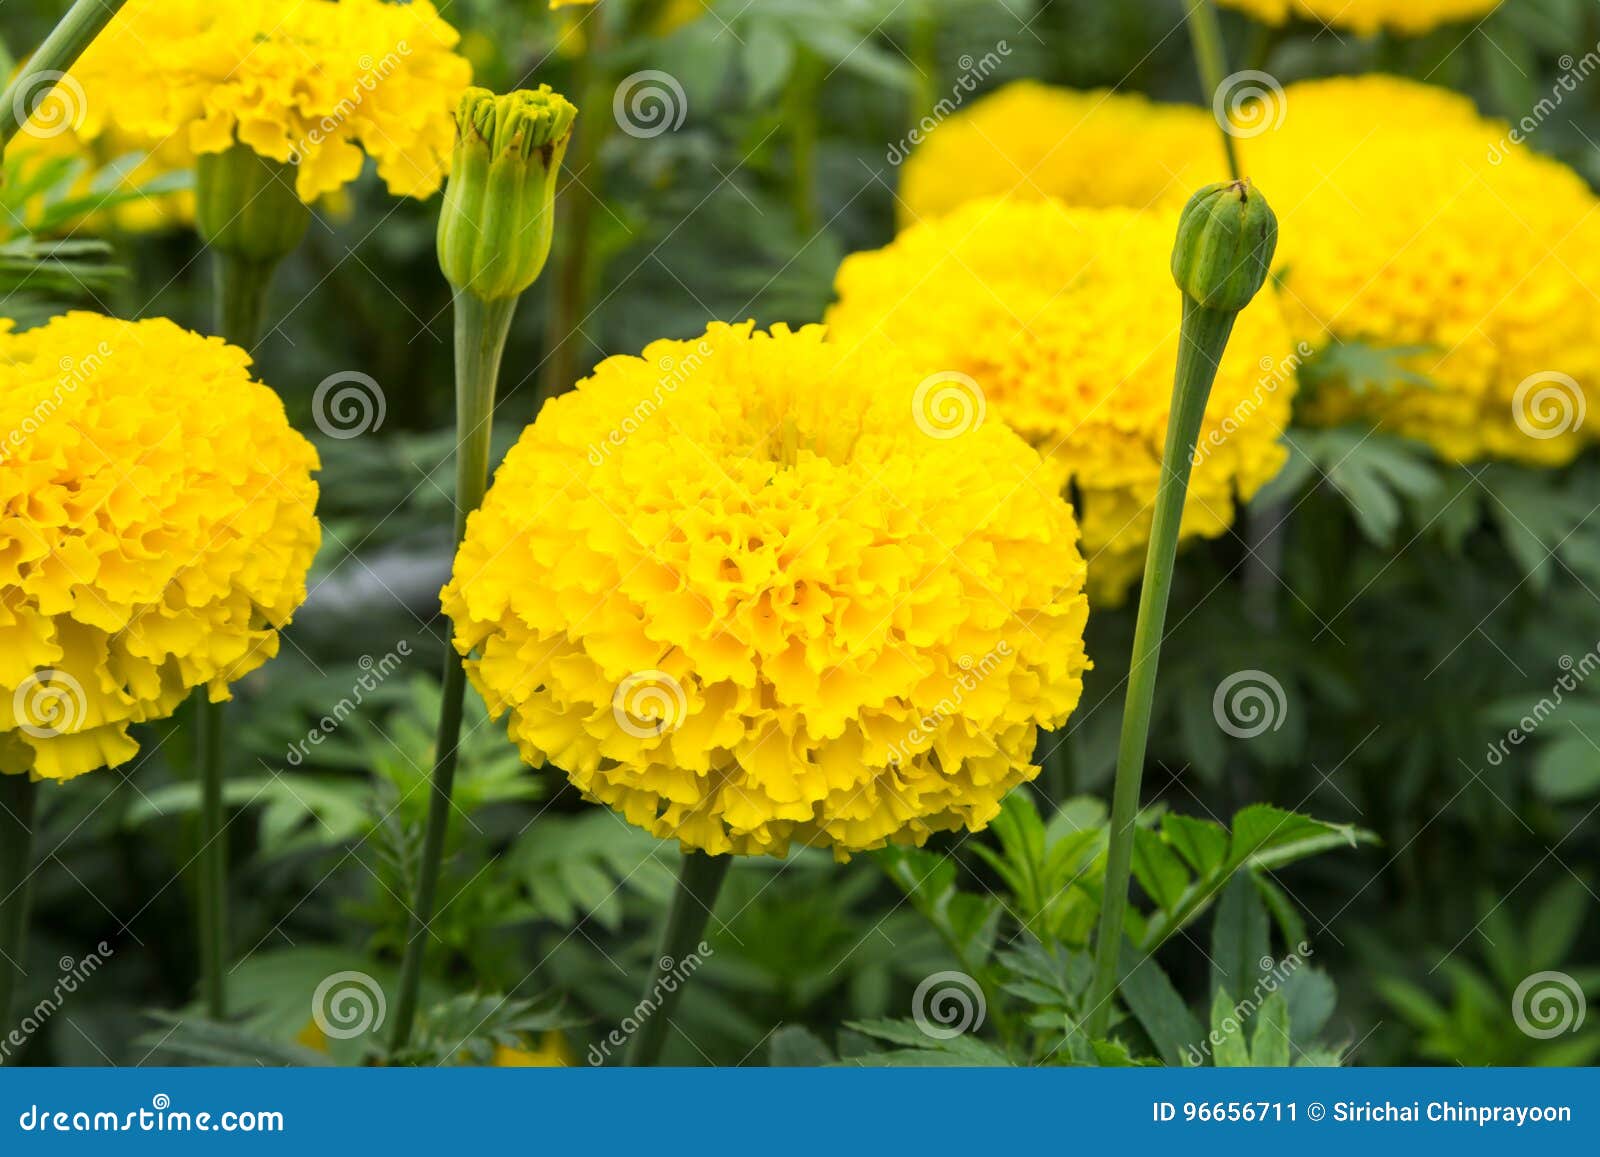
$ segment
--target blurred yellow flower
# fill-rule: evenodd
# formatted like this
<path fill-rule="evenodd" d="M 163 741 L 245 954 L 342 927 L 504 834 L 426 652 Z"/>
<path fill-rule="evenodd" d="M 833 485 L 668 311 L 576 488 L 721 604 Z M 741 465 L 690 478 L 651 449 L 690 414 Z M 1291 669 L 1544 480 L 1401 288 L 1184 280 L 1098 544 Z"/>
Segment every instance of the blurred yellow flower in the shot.
<path fill-rule="evenodd" d="M 25 181 L 56 160 L 69 159 L 82 163 L 83 171 L 73 183 L 68 196 L 106 205 L 68 222 L 69 227 L 94 232 L 109 230 L 130 233 L 144 233 L 193 223 L 195 202 L 192 188 L 169 192 L 157 191 L 121 199 L 136 190 L 147 189 L 193 167 L 193 156 L 174 138 L 151 150 L 129 141 L 114 129 L 89 142 L 70 132 L 31 137 L 25 128 L 9 145 L 6 153 L 17 179 Z M 34 215 L 25 208 L 21 221 L 4 222 L 13 229 L 30 227 Z M 0 226 L 0 235 L 11 230 Z"/>
<path fill-rule="evenodd" d="M 471 77 L 471 66 L 453 50 L 459 37 L 428 0 L 398 5 L 375 0 L 131 0 L 68 73 L 81 101 L 79 132 L 92 139 L 114 127 L 132 139 L 155 145 L 174 137 L 194 153 L 220 153 L 237 141 L 274 160 L 296 165 L 296 190 L 307 203 L 342 187 L 360 174 L 365 150 L 394 195 L 425 197 L 439 188 L 454 142 L 454 110 Z"/>
<path fill-rule="evenodd" d="M 473 516 L 443 599 L 472 680 L 530 763 L 560 766 L 582 792 L 657 835 L 709 853 L 784 854 L 792 843 L 832 848 L 838 857 L 890 843 L 921 843 L 933 832 L 986 826 L 1010 789 L 1038 774 L 1031 762 L 1039 727 L 1059 727 L 1080 698 L 1087 610 L 1073 514 L 1056 489 L 1041 484 L 1039 457 L 998 421 L 935 425 L 924 370 L 882 349 L 848 353 L 813 327 L 756 332 L 749 325 L 713 324 L 699 341 L 655 341 L 638 357 L 610 357 L 573 392 L 550 401 L 503 463 L 484 507 Z"/>
<path fill-rule="evenodd" d="M 1284 24 L 1292 18 L 1301 18 L 1317 24 L 1348 29 L 1364 35 L 1388 29 L 1404 33 L 1421 33 L 1446 23 L 1469 20 L 1485 16 L 1504 0 L 1218 0 L 1221 5 L 1244 11 L 1256 19 L 1272 24 Z"/>
<path fill-rule="evenodd" d="M 563 1034 L 557 1031 L 544 1033 L 537 1045 L 531 1048 L 516 1048 L 502 1045 L 495 1048 L 490 1067 L 572 1067 L 576 1062 Z"/>
<path fill-rule="evenodd" d="M 170 715 L 194 687 L 207 687 L 213 701 L 228 698 L 230 685 L 276 654 L 279 631 L 305 597 L 305 576 L 321 536 L 315 514 L 317 453 L 289 424 L 277 394 L 249 378 L 249 356 L 217 339 L 201 338 L 163 319 L 128 322 L 74 312 L 25 333 L 0 324 L 0 772 L 60 780 L 126 761 L 138 751 L 128 726 Z"/>
<path fill-rule="evenodd" d="M 1075 205 L 1141 208 L 1169 201 L 1179 206 L 1198 188 L 1229 175 L 1216 124 L 1208 112 L 1196 107 L 1152 102 L 1140 96 L 1056 88 L 1029 81 L 1011 83 L 941 121 L 910 154 L 904 165 L 899 196 L 902 222 L 907 224 L 943 214 L 971 200 L 1007 193 L 1021 199 L 1060 197 Z"/>
<path fill-rule="evenodd" d="M 1153 514 L 1178 349 L 1179 296 L 1169 270 L 1177 210 L 1078 209 L 1054 202 L 999 198 L 970 204 L 937 221 L 911 227 L 885 249 L 847 257 L 836 278 L 837 303 L 826 316 L 834 340 L 850 345 L 885 340 L 924 371 L 969 377 L 998 415 L 1049 459 L 1053 485 L 1070 487 L 1077 497 L 1093 601 L 1116 603 L 1142 570 Z M 1289 419 L 1297 368 L 1289 336 L 1271 294 L 1264 294 L 1241 314 L 1208 405 L 1183 521 L 1185 535 L 1219 536 L 1233 523 L 1237 501 L 1247 500 L 1277 473 L 1287 457 L 1279 438 Z"/>
<path fill-rule="evenodd" d="M 1319 345 L 1333 338 L 1392 348 L 1421 347 L 1397 366 L 1393 381 L 1328 383 L 1307 400 L 1306 417 L 1321 424 L 1363 419 L 1428 442 L 1450 460 L 1502 457 L 1549 465 L 1567 462 L 1596 437 L 1600 421 L 1585 421 L 1586 395 L 1600 380 L 1600 204 L 1579 175 L 1515 142 L 1506 124 L 1481 118 L 1467 98 L 1418 83 L 1378 75 L 1291 84 L 1278 107 L 1260 121 L 1269 131 L 1243 142 L 1246 169 L 1280 210 L 1283 305 L 1295 335 Z"/>

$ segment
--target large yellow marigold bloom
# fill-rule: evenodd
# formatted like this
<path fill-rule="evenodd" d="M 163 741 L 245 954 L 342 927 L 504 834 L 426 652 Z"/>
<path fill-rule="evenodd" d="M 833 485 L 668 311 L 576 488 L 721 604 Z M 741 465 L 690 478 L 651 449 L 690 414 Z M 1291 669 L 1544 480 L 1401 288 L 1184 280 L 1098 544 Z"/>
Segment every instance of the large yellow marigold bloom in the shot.
<path fill-rule="evenodd" d="M 1244 11 L 1256 19 L 1272 24 L 1282 24 L 1296 17 L 1369 35 L 1384 29 L 1413 34 L 1423 33 L 1443 24 L 1484 17 L 1505 0 L 1218 0 L 1222 5 Z"/>
<path fill-rule="evenodd" d="M 1177 358 L 1180 300 L 1169 269 L 1177 212 L 1088 209 L 1002 198 L 972 203 L 941 219 L 905 230 L 888 248 L 847 257 L 836 278 L 838 301 L 826 318 L 836 340 L 849 344 L 886 340 L 929 372 L 959 375 L 1010 425 L 1049 458 L 1059 482 L 1077 493 L 1094 600 L 1115 602 L 1140 572 L 1150 531 Z M 1287 457 L 1279 438 L 1289 419 L 1295 380 L 1289 336 L 1271 294 L 1263 294 L 1241 314 L 1208 405 L 1182 527 L 1187 535 L 1219 536 L 1232 524 L 1237 500 L 1247 499 L 1276 474 Z"/>
<path fill-rule="evenodd" d="M 84 93 L 81 131 L 92 138 L 111 125 L 147 143 L 176 137 L 195 153 L 222 153 L 237 140 L 263 156 L 295 165 L 297 193 L 308 203 L 347 184 L 361 172 L 364 150 L 395 195 L 425 197 L 439 188 L 454 145 L 456 104 L 471 79 L 471 66 L 453 50 L 459 36 L 428 0 L 399 4 L 369 0 L 131 0 L 68 74 Z"/>
<path fill-rule="evenodd" d="M 129 725 L 170 715 L 194 687 L 207 687 L 213 701 L 228 698 L 228 686 L 276 654 L 279 630 L 305 597 L 305 575 L 318 544 L 314 448 L 290 427 L 278 395 L 250 378 L 246 353 L 159 319 L 132 323 L 75 312 L 21 334 L 0 323 L 0 772 L 60 780 L 129 760 L 137 750 Z"/>
<path fill-rule="evenodd" d="M 1216 124 L 1208 111 L 1192 106 L 1154 103 L 1141 96 L 1057 88 L 1021 80 L 997 90 L 937 124 L 905 161 L 900 187 L 901 215 L 905 224 L 944 214 L 969 201 L 1006 193 L 1025 200 L 1058 197 L 1076 205 L 1141 208 L 1165 202 L 1181 204 L 1200 186 L 1227 177 L 1227 165 Z"/>
<path fill-rule="evenodd" d="M 838 856 L 989 822 L 1007 791 L 1038 773 L 1031 761 L 1039 727 L 1059 727 L 1080 698 L 1087 606 L 1072 510 L 1042 482 L 1039 457 L 998 421 L 950 431 L 919 421 L 922 370 L 885 350 L 848 353 L 812 326 L 796 332 L 714 324 L 699 342 L 656 341 L 639 357 L 611 357 L 574 391 L 547 404 L 502 465 L 484 507 L 474 515 L 443 598 L 472 679 L 530 763 L 561 766 L 580 790 L 653 833 L 711 853 L 784 854 L 791 843 L 831 847 Z"/>
<path fill-rule="evenodd" d="M 1427 441 L 1448 459 L 1462 461 L 1494 456 L 1550 465 L 1569 461 L 1600 429 L 1583 396 L 1600 378 L 1600 203 L 1574 172 L 1511 141 L 1506 124 L 1481 118 L 1467 99 L 1440 89 L 1381 75 L 1291 84 L 1281 107 L 1263 122 L 1278 127 L 1244 143 L 1246 168 L 1279 208 L 1284 307 L 1297 334 L 1320 345 L 1328 336 L 1385 347 L 1422 347 L 1402 368 L 1431 380 L 1431 387 L 1400 373 L 1356 391 L 1335 382 L 1319 391 L 1306 415 L 1316 422 L 1375 421 L 1388 430 Z"/>

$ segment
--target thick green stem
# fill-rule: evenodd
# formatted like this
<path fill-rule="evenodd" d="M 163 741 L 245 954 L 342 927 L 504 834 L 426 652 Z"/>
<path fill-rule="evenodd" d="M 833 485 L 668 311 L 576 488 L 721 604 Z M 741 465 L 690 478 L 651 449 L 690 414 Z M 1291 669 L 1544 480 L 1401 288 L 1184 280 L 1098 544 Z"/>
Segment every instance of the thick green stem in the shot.
<path fill-rule="evenodd" d="M 701 852 L 688 852 L 683 856 L 678 885 L 649 985 L 640 1004 L 651 1007 L 631 1041 L 626 1060 L 630 1067 L 647 1067 L 657 1063 L 671 1027 L 670 1018 L 680 1001 L 687 978 L 685 963 L 692 957 L 698 960 L 705 931 L 733 858 L 727 855 L 711 856 Z"/>
<path fill-rule="evenodd" d="M 1217 14 L 1211 0 L 1187 0 L 1187 20 L 1197 65 L 1208 102 L 1214 102 L 1228 75 L 1225 47 Z M 1232 179 L 1236 181 L 1243 177 L 1234 137 L 1221 122 L 1219 117 L 1219 127 Z"/>
<path fill-rule="evenodd" d="M 251 353 L 265 330 L 267 299 L 277 263 L 259 263 L 215 250 L 213 257 L 216 273 L 215 323 L 217 333 L 231 344 Z"/>
<path fill-rule="evenodd" d="M 462 542 L 468 516 L 481 505 L 488 486 L 493 412 L 502 356 L 518 300 L 515 296 L 487 302 L 459 289 L 454 295 L 457 422 L 455 544 Z M 453 625 L 446 621 L 447 642 L 442 679 L 443 697 L 437 733 L 428 817 L 391 1038 L 392 1051 L 398 1053 L 408 1045 L 416 1016 L 430 926 L 436 912 L 438 888 L 451 813 L 466 682 L 463 660 L 451 644 Z"/>
<path fill-rule="evenodd" d="M 32 833 L 36 811 L 37 787 L 27 774 L 13 775 L 0 773 L 0 1025 L 9 1026 L 14 997 L 25 978 L 25 954 L 32 867 Z"/>
<path fill-rule="evenodd" d="M 1117 762 L 1106 875 L 1088 1020 L 1089 1035 L 1103 1038 L 1109 1022 L 1123 936 L 1140 793 L 1161 646 L 1192 459 L 1212 385 L 1237 314 L 1201 308 L 1185 297 L 1176 375 L 1160 479 L 1138 613 Z"/>
<path fill-rule="evenodd" d="M 21 128 L 21 122 L 44 97 L 47 90 L 40 86 L 55 81 L 72 66 L 83 52 L 124 6 L 125 0 L 77 0 L 0 97 L 0 153 Z"/>
<path fill-rule="evenodd" d="M 819 136 L 818 102 L 823 72 L 822 61 L 803 45 L 798 52 L 788 92 L 786 119 L 789 128 L 792 165 L 790 195 L 796 233 L 808 240 L 816 231 L 819 217 L 817 167 Z"/>
<path fill-rule="evenodd" d="M 199 815 L 201 844 L 197 859 L 197 902 L 201 973 L 201 996 L 208 1017 L 219 1022 L 227 1016 L 226 981 L 228 922 L 227 885 L 227 852 L 223 795 L 225 772 L 222 752 L 225 704 L 211 702 L 203 687 L 196 695 L 196 745 L 199 761 L 201 794 Z"/>

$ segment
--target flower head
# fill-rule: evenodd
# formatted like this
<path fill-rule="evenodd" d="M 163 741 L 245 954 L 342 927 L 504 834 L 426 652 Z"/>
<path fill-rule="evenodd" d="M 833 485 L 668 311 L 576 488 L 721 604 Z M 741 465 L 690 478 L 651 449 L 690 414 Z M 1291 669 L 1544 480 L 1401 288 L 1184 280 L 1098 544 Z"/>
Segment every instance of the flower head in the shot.
<path fill-rule="evenodd" d="M 127 322 L 74 312 L 23 333 L 0 321 L 0 615 L 0 772 L 60 780 L 126 761 L 138 751 L 128 726 L 170 715 L 192 689 L 206 686 L 213 701 L 228 697 L 228 686 L 276 654 L 279 630 L 305 597 L 305 575 L 321 535 L 314 517 L 316 451 L 290 427 L 277 395 L 248 376 L 248 356 L 216 339 L 200 338 L 163 319 Z"/>
<path fill-rule="evenodd" d="M 140 141 L 161 142 L 175 137 L 196 154 L 222 153 L 238 141 L 270 160 L 295 164 L 298 195 L 308 202 L 342 187 L 360 174 L 365 151 L 395 195 L 426 197 L 437 189 L 445 173 L 454 136 L 453 112 L 460 94 L 470 82 L 470 65 L 453 51 L 459 36 L 428 0 L 405 4 L 363 0 L 131 0 L 69 72 L 84 93 L 82 133 L 93 138 L 112 126 Z"/>
<path fill-rule="evenodd" d="M 1600 422 L 1585 419 L 1585 391 L 1600 381 L 1600 204 L 1578 174 L 1517 144 L 1504 124 L 1481 118 L 1466 97 L 1384 75 L 1291 84 L 1277 129 L 1244 143 L 1246 169 L 1272 196 L 1283 220 L 1279 264 L 1287 316 L 1296 334 L 1318 346 L 1331 338 L 1414 353 L 1394 360 L 1394 381 L 1326 382 L 1307 401 L 1306 418 L 1323 424 L 1360 419 L 1427 442 L 1452 461 L 1502 457 L 1549 465 L 1568 461 L 1600 432 Z"/>
<path fill-rule="evenodd" d="M 899 197 L 906 224 L 939 216 L 969 201 L 1004 194 L 1028 200 L 1058 197 L 1074 205 L 1141 208 L 1165 202 L 1180 204 L 1198 187 L 1228 173 L 1216 124 L 1207 111 L 1196 107 L 1152 102 L 1140 96 L 1056 88 L 1020 80 L 976 101 L 939 123 L 905 161 Z"/>
<path fill-rule="evenodd" d="M 840 856 L 890 843 L 921 843 L 932 832 L 985 826 L 1008 790 L 1038 773 L 1031 761 L 1038 729 L 1061 725 L 1080 697 L 1087 607 L 1072 511 L 1054 490 L 1037 485 L 1038 456 L 998 422 L 932 432 L 918 414 L 923 372 L 883 349 L 849 353 L 811 326 L 796 332 L 714 324 L 700 341 L 656 341 L 639 357 L 611 357 L 573 392 L 549 402 L 503 463 L 484 507 L 472 517 L 444 599 L 472 680 L 495 713 L 510 711 L 510 733 L 528 761 L 558 765 L 581 791 L 658 835 L 710 853 L 783 854 L 791 843 L 830 847 Z"/>
<path fill-rule="evenodd" d="M 1057 482 L 1076 490 L 1094 599 L 1116 602 L 1140 571 L 1149 537 L 1178 352 L 1177 296 L 1170 271 L 1176 210 L 1075 209 L 1056 203 L 999 199 L 972 203 L 935 222 L 912 227 L 885 249 L 847 257 L 836 278 L 837 301 L 827 319 L 835 340 L 849 344 L 884 339 L 929 371 L 955 372 L 971 379 L 1000 417 L 1046 456 Z M 1276 474 L 1287 457 L 1278 439 L 1289 418 L 1295 378 L 1289 338 L 1271 295 L 1263 295 L 1240 314 L 1207 408 L 1184 517 L 1185 534 L 1219 536 L 1233 523 L 1236 500 L 1247 499 Z"/>
<path fill-rule="evenodd" d="M 1280 26 L 1293 18 L 1306 19 L 1317 24 L 1346 29 L 1365 35 L 1386 29 L 1402 33 L 1419 34 L 1446 23 L 1470 20 L 1486 15 L 1504 0 L 1218 0 L 1221 5 L 1243 11 L 1263 22 Z"/>
<path fill-rule="evenodd" d="M 453 166 L 439 223 L 437 242 L 441 266 L 451 286 L 489 300 L 518 296 L 539 277 L 552 246 L 556 179 L 578 112 L 564 97 L 542 84 L 537 90 L 519 90 L 502 96 L 474 87 L 464 93 L 457 112 L 458 135 Z"/>

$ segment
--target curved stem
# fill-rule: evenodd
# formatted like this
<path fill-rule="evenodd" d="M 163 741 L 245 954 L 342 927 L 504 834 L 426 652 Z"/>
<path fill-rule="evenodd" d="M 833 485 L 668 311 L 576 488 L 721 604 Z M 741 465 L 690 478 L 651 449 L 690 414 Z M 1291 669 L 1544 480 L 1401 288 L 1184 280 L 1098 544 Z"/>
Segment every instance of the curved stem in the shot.
<path fill-rule="evenodd" d="M 28 918 L 32 861 L 32 833 L 37 802 L 37 788 L 28 774 L 14 775 L 0 773 L 0 1025 L 9 1025 L 14 996 L 25 977 L 24 957 Z"/>
<path fill-rule="evenodd" d="M 1091 1038 L 1104 1037 L 1109 1022 L 1123 938 L 1139 799 L 1160 651 L 1193 452 L 1217 369 L 1237 314 L 1201 308 L 1185 297 L 1177 368 L 1153 523 L 1137 619 L 1116 770 L 1106 875 L 1087 1023 Z"/>
<path fill-rule="evenodd" d="M 657 1064 L 671 1026 L 670 1017 L 680 1001 L 687 975 L 683 966 L 691 957 L 698 961 L 706 928 L 732 860 L 730 855 L 711 856 L 701 852 L 684 853 L 677 889 L 653 971 L 651 985 L 645 991 L 639 1007 L 648 1010 L 628 1049 L 626 1064 L 632 1068 Z M 670 987 L 665 983 L 669 979 L 676 981 Z"/>
<path fill-rule="evenodd" d="M 82 53 L 119 12 L 126 0 L 77 0 L 36 51 L 0 97 L 0 152 L 19 130 L 25 102 L 19 98 L 32 93 L 42 78 L 54 80 L 70 69 Z"/>
<path fill-rule="evenodd" d="M 1187 0 L 1187 20 L 1197 65 L 1208 102 L 1214 102 L 1228 75 L 1225 47 L 1217 14 L 1210 0 Z M 1218 128 L 1221 135 L 1232 179 L 1238 182 L 1242 177 L 1242 171 L 1234 138 L 1221 123 L 1219 118 Z"/>
<path fill-rule="evenodd" d="M 454 298 L 457 419 L 455 545 L 460 545 L 469 515 L 480 506 L 488 486 L 493 411 L 501 360 L 518 299 L 514 297 L 485 302 L 467 291 L 457 291 Z M 446 621 L 447 641 L 442 678 L 442 703 L 436 739 L 429 811 L 391 1038 L 391 1052 L 401 1052 L 409 1043 L 417 1010 L 430 926 L 436 912 L 438 887 L 451 812 L 466 683 L 463 660 L 451 642 L 455 629 Z"/>

